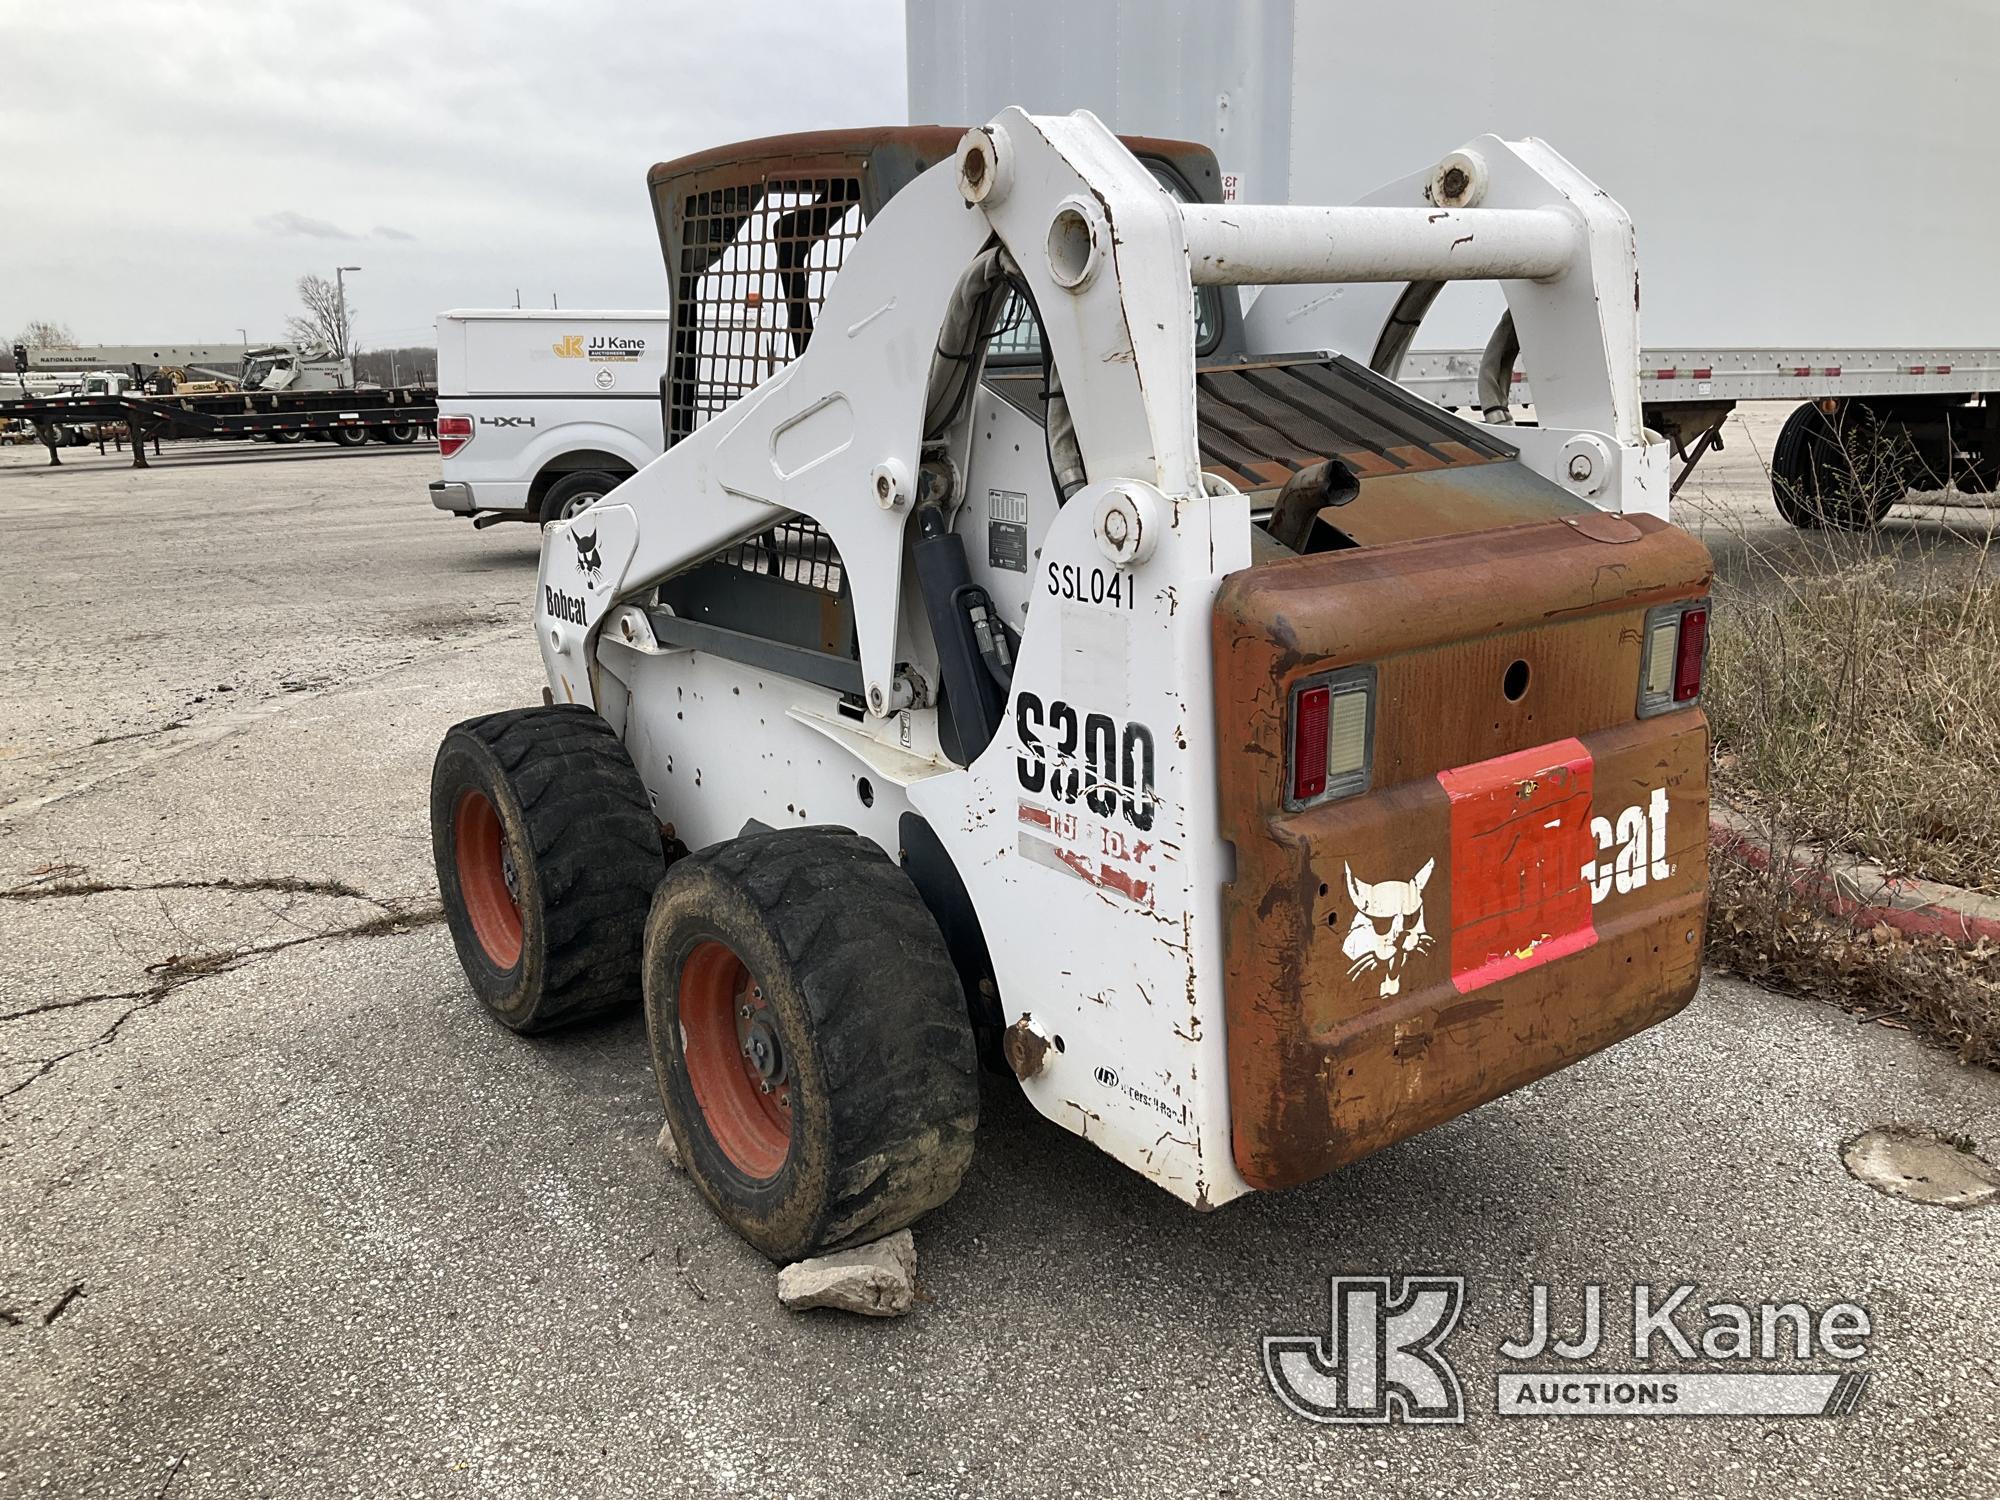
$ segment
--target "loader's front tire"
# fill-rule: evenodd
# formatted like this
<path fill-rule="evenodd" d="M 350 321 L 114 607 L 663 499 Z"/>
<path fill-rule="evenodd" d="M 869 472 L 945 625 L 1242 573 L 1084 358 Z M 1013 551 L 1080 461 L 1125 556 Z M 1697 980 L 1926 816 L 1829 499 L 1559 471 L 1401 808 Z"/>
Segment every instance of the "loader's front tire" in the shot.
<path fill-rule="evenodd" d="M 669 1123 L 689 1174 L 725 1222 L 753 1246 L 780 1263 L 873 1240 L 907 1225 L 951 1197 L 970 1162 L 978 1112 L 977 1060 L 962 992 L 939 928 L 907 876 L 874 844 L 843 829 L 810 828 L 753 833 L 676 862 L 654 899 L 644 944 L 646 1012 L 657 1078 Z"/>
<path fill-rule="evenodd" d="M 640 996 L 640 964 L 648 903 L 665 867 L 660 830 L 642 782 L 619 739 L 601 716 L 577 705 L 509 710 L 460 723 L 447 733 L 435 760 L 431 799 L 432 836 L 441 900 L 457 952 L 475 994 L 499 1021 L 520 1033 L 536 1033 L 626 1004 Z"/>

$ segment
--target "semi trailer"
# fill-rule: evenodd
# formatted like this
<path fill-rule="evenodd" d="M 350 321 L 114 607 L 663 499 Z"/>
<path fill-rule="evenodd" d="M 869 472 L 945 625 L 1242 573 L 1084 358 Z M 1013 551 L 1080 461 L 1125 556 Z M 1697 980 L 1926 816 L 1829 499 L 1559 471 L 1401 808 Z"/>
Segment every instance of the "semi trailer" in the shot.
<path fill-rule="evenodd" d="M 1188 0 L 1028 0 L 1005 6 L 938 0 L 907 8 L 910 119 L 945 122 L 985 118 L 1004 105 L 1092 110 L 1119 130 L 1188 137 L 1215 150 L 1229 198 L 1256 203 L 1351 203 L 1409 160 L 1435 160 L 1481 130 L 1548 139 L 1631 212 L 1646 266 L 1638 367 L 1646 424 L 1670 440 L 1683 481 L 1740 401 L 1787 401 L 1796 407 L 1769 458 L 1779 510 L 1797 525 L 1867 526 L 1911 489 L 1990 493 L 2000 478 L 2000 303 L 1992 291 L 2000 207 L 1966 175 L 1989 128 L 1990 64 L 2000 53 L 2000 7 L 1963 0 L 1887 10 L 1866 0 L 1682 0 L 1667 10 L 1563 0 L 1508 7 L 1453 0 L 1420 7 L 1335 6 L 1264 0 L 1219 6 Z M 1262 348 L 1338 350 L 1445 406 L 1519 420 L 1548 397 L 1559 373 L 1520 358 L 1496 288 L 1408 282 L 1385 334 L 1351 293 L 1332 285 L 1267 287 L 1249 300 L 1245 318 Z M 1897 482 L 1863 497 L 1848 492 L 1837 454 L 1860 435 L 1894 467 Z M 1483 164 L 1466 161 L 1455 204 L 1476 201 Z"/>

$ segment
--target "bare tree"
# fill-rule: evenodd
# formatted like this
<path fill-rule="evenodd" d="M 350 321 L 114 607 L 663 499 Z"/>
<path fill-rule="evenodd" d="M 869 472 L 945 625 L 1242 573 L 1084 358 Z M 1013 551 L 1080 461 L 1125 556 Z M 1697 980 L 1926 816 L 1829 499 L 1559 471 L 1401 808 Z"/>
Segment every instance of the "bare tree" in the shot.
<path fill-rule="evenodd" d="M 66 323 L 50 320 L 35 319 L 29 322 L 15 337 L 13 342 L 35 349 L 71 347 L 76 344 L 75 336 Z"/>
<path fill-rule="evenodd" d="M 305 312 L 287 319 L 287 330 L 290 340 L 302 346 L 325 346 L 342 355 L 352 354 L 351 326 L 356 309 L 350 299 L 343 309 L 339 291 L 334 282 L 315 274 L 306 274 L 299 278 L 296 288 Z"/>

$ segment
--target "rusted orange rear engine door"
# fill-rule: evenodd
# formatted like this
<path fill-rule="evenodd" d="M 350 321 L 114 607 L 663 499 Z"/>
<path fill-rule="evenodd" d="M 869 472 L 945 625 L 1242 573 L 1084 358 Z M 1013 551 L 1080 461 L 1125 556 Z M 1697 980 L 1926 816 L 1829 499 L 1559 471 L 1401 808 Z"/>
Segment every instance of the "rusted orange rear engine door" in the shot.
<path fill-rule="evenodd" d="M 1238 855 L 1236 881 L 1227 890 L 1227 1012 L 1235 1160 L 1251 1184 L 1277 1189 L 1324 1173 L 1520 1086 L 1669 1016 L 1690 1000 L 1698 979 L 1706 880 L 1708 730 L 1699 706 L 1675 700 L 1672 660 L 1688 603 L 1706 598 L 1711 564 L 1699 542 L 1658 520 L 1588 514 L 1273 561 L 1227 578 L 1217 598 L 1215 632 L 1223 818 Z M 1299 736 L 1309 759 L 1331 740 L 1330 771 L 1297 765 Z"/>

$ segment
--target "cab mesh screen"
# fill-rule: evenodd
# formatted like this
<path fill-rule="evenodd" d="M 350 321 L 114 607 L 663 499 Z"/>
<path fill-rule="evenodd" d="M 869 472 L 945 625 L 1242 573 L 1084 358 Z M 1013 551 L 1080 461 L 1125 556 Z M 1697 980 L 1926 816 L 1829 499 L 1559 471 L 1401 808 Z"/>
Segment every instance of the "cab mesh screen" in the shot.
<path fill-rule="evenodd" d="M 680 265 L 676 268 L 668 442 L 672 445 L 733 403 L 804 351 L 827 291 L 846 254 L 863 230 L 860 181 L 850 178 L 774 178 L 695 193 L 683 199 Z"/>

